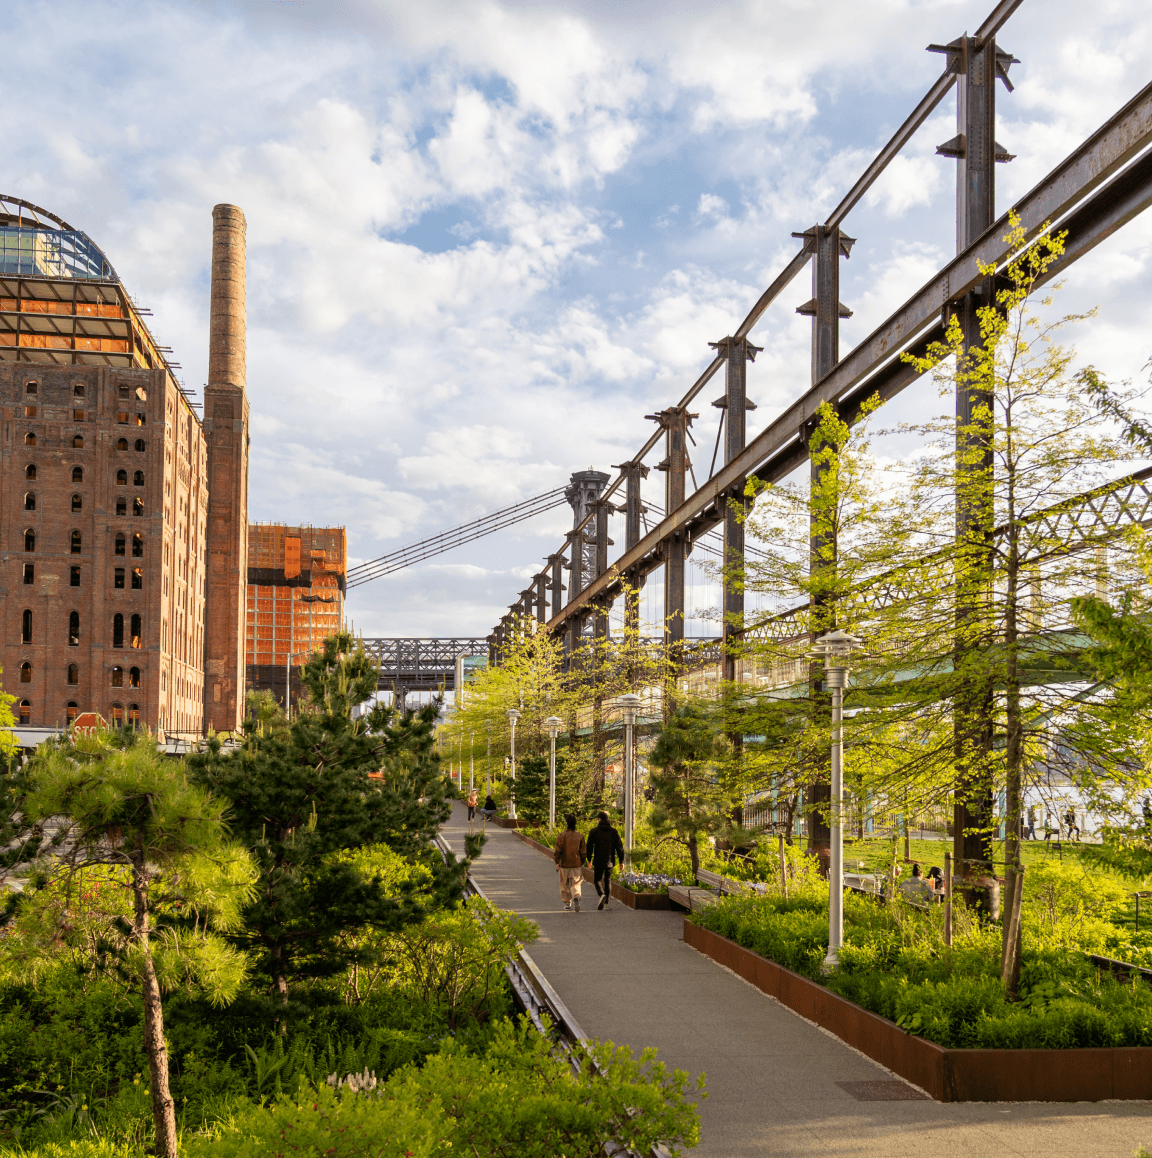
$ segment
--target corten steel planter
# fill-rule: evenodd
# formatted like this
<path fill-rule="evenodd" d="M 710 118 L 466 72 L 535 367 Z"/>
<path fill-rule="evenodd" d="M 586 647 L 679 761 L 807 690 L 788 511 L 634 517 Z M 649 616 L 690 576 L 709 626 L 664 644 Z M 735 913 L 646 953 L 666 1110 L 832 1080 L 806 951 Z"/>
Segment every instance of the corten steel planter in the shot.
<path fill-rule="evenodd" d="M 725 966 L 761 990 L 927 1092 L 933 1099 L 944 1102 L 1021 1101 L 1061 1102 L 1152 1099 L 1152 1047 L 999 1050 L 995 1049 L 949 1049 L 907 1033 L 892 1021 L 872 1013 L 808 979 L 685 919 L 684 942 Z"/>
<path fill-rule="evenodd" d="M 659 892 L 635 891 L 621 885 L 615 879 L 611 883 L 611 896 L 628 907 L 638 910 L 670 910 L 672 906 L 668 894 Z M 553 851 L 538 841 L 519 832 L 515 832 L 517 838 L 549 857 L 553 857 Z M 589 883 L 594 883 L 594 873 L 591 866 L 585 865 L 583 869 L 584 880 Z"/>
<path fill-rule="evenodd" d="M 521 819 L 513 819 L 505 817 L 497 817 L 489 822 L 503 828 L 513 829 L 533 827 L 532 822 Z"/>

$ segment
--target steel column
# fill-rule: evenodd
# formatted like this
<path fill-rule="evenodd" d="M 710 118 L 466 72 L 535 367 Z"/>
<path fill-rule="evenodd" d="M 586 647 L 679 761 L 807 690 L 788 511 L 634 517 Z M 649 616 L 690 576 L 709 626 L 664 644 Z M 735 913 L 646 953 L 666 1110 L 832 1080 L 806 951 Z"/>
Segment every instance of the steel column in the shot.
<path fill-rule="evenodd" d="M 675 662 L 684 638 L 686 546 L 688 536 L 682 531 L 664 542 L 664 641 Z M 648 417 L 660 421 L 666 432 L 666 458 L 656 468 L 666 472 L 665 510 L 670 515 L 685 502 L 685 483 L 689 462 L 687 450 L 687 431 L 695 415 L 680 407 L 674 407 Z"/>

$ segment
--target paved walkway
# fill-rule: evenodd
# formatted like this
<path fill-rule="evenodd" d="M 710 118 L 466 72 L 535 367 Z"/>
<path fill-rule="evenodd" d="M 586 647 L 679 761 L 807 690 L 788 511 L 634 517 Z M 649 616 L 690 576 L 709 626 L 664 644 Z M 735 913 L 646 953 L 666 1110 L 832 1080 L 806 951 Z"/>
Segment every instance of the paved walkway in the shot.
<path fill-rule="evenodd" d="M 506 830 L 489 825 L 487 845 L 474 866 L 474 877 L 494 903 L 537 921 L 541 936 L 528 950 L 588 1035 L 639 1048 L 656 1046 L 662 1061 L 695 1074 L 705 1072 L 709 1096 L 700 1104 L 702 1143 L 693 1153 L 701 1158 L 759 1158 L 770 1155 L 867 1155 L 871 1158 L 980 1158 L 1005 1154 L 1058 1158 L 1130 1158 L 1139 1142 L 1152 1148 L 1152 1102 L 943 1104 L 928 1100 L 858 1101 L 854 1093 L 918 1095 L 912 1087 L 683 943 L 681 913 L 632 911 L 615 900 L 606 911 L 596 911 L 593 886 L 584 885 L 585 911 L 578 914 L 563 911 L 553 862 Z M 467 824 L 465 808 L 458 803 L 444 835 L 461 851 Z M 839 1083 L 884 1082 L 882 1087 L 846 1089 Z"/>

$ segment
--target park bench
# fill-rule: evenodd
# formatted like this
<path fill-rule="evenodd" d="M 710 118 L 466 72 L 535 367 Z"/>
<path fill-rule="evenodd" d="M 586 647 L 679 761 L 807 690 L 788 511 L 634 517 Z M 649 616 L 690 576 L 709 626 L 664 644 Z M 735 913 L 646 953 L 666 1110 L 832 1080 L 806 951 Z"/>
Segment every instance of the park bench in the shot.
<path fill-rule="evenodd" d="M 707 888 L 679 885 L 671 885 L 668 890 L 669 901 L 691 912 L 698 912 L 716 902 L 718 898 L 716 893 Z"/>

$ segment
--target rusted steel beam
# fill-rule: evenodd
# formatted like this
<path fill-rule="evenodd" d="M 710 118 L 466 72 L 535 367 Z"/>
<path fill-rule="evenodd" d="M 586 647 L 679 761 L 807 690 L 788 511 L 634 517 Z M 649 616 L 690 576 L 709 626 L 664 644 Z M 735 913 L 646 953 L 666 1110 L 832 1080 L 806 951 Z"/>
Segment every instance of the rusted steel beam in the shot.
<path fill-rule="evenodd" d="M 1007 213 L 928 282 L 829 373 L 764 429 L 737 459 L 727 464 L 620 558 L 612 569 L 582 592 L 548 626 L 554 629 L 591 597 L 602 594 L 617 583 L 616 572 L 637 569 L 647 574 L 649 556 L 674 535 L 690 527 L 713 527 L 720 520 L 710 516 L 743 476 L 784 477 L 776 472 L 785 461 L 799 466 L 808 456 L 800 434 L 824 401 L 857 402 L 877 391 L 886 401 L 919 377 L 899 361 L 899 354 L 941 335 L 941 311 L 981 282 L 979 263 L 1002 263 L 1012 256 L 1002 238 L 1007 231 Z M 1143 89 L 1013 206 L 1031 240 L 1047 225 L 1070 230 L 1062 270 L 1147 206 L 1152 188 L 1152 167 L 1146 157 L 1097 194 L 1101 185 L 1152 143 L 1152 83 Z"/>

